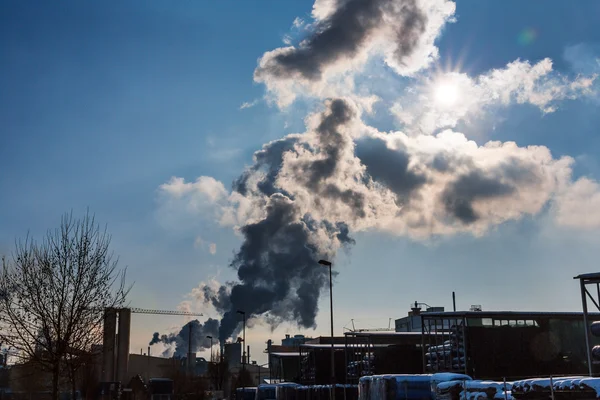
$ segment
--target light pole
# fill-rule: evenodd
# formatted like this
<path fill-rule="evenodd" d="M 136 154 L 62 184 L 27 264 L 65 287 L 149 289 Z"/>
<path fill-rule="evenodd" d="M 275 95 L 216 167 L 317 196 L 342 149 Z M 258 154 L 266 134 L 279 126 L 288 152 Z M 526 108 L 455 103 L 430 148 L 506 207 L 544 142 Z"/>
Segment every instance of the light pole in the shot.
<path fill-rule="evenodd" d="M 210 357 L 211 355 L 210 360 L 212 363 L 213 361 L 213 337 L 211 336 L 206 336 L 206 338 L 210 339 L 211 344 L 210 347 L 210 354 L 211 352 Z"/>
<path fill-rule="evenodd" d="M 330 298 L 330 306 L 331 328 L 331 383 L 332 387 L 331 392 L 331 399 L 335 400 L 335 357 L 334 334 L 333 304 L 332 287 L 332 263 L 328 261 L 324 260 L 319 260 L 318 263 L 329 268 L 329 276 Z"/>
<path fill-rule="evenodd" d="M 243 337 L 242 342 L 243 340 L 242 353 L 242 370 L 245 371 L 245 362 L 246 354 L 245 349 L 246 343 L 245 338 L 246 318 L 246 314 L 244 311 L 238 310 L 237 309 L 237 313 L 242 315 L 243 317 Z"/>

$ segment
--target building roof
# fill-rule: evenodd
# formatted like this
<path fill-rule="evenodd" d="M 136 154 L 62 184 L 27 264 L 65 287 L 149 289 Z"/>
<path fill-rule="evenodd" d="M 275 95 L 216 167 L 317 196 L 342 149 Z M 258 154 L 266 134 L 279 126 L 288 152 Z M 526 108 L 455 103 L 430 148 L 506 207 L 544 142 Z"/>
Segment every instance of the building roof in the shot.
<path fill-rule="evenodd" d="M 414 336 L 419 336 L 423 334 L 420 332 L 406 332 L 384 331 L 372 331 L 370 332 L 366 331 L 358 332 L 354 331 L 353 331 L 343 333 L 349 336 L 359 336 L 363 337 L 376 336 Z"/>
<path fill-rule="evenodd" d="M 599 280 L 600 282 L 600 272 L 595 272 L 597 273 L 591 273 L 581 274 L 577 276 L 576 276 L 572 279 L 589 280 Z"/>
<path fill-rule="evenodd" d="M 273 352 L 269 354 L 273 355 L 271 356 L 282 357 L 299 357 L 301 353 L 297 352 Z"/>
<path fill-rule="evenodd" d="M 422 315 L 423 318 L 473 317 L 484 318 L 496 318 L 503 317 L 515 319 L 520 318 L 551 317 L 574 318 L 583 317 L 583 312 L 544 312 L 536 311 L 538 312 L 518 311 L 457 311 L 455 312 L 430 312 Z M 600 313 L 589 313 L 589 315 L 600 317 Z"/>
<path fill-rule="evenodd" d="M 324 344 L 306 343 L 308 344 L 304 344 L 300 345 L 301 348 L 322 349 L 329 349 L 333 346 L 330 344 Z M 334 344 L 333 347 L 337 349 L 343 349 L 347 346 L 344 344 Z"/>

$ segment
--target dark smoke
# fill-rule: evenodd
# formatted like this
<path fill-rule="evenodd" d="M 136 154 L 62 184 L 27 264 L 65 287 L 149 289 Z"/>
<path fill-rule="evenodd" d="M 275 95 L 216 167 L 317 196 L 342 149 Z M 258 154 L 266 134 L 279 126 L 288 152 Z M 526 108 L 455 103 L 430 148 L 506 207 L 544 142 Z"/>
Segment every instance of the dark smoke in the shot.
<path fill-rule="evenodd" d="M 338 3 L 338 8 L 327 18 L 316 23 L 314 33 L 297 48 L 277 54 L 255 72 L 256 77 L 267 75 L 285 79 L 300 76 L 305 79 L 315 81 L 320 79 L 324 69 L 342 59 L 350 59 L 356 56 L 377 33 L 383 30 L 390 31 L 396 47 L 393 54 L 399 65 L 403 65 L 406 58 L 412 54 L 426 28 L 427 16 L 417 5 L 415 0 L 350 0 Z"/>
<path fill-rule="evenodd" d="M 292 150 L 297 143 L 301 135 L 290 135 L 282 139 L 273 141 L 263 146 L 263 149 L 258 151 L 254 154 L 254 164 L 237 179 L 233 185 L 233 190 L 245 196 L 248 194 L 248 181 L 256 172 L 260 171 L 264 173 L 264 177 L 257 183 L 260 193 L 269 196 L 282 190 L 275 188 L 275 180 L 282 164 L 283 160 L 283 155 L 288 151 Z"/>
<path fill-rule="evenodd" d="M 365 214 L 365 200 L 363 194 L 350 189 L 341 189 L 334 183 L 326 183 L 325 181 L 335 175 L 340 164 L 345 159 L 348 150 L 353 148 L 354 144 L 348 135 L 343 133 L 339 130 L 357 117 L 356 111 L 351 108 L 347 102 L 341 99 L 336 99 L 329 102 L 328 110 L 322 115 L 322 120 L 316 129 L 318 152 L 325 156 L 317 160 L 308 160 L 295 165 L 294 172 L 301 182 L 316 195 L 317 199 L 327 198 L 335 200 L 339 200 L 351 208 L 355 217 L 364 218 Z"/>
<path fill-rule="evenodd" d="M 230 265 L 238 272 L 239 283 L 223 286 L 216 291 L 208 287 L 204 287 L 204 298 L 223 314 L 220 329 L 220 340 L 225 341 L 235 332 L 241 321 L 238 309 L 245 311 L 248 318 L 267 314 L 269 322 L 294 321 L 303 327 L 314 327 L 320 293 L 327 285 L 328 271 L 317 263 L 319 259 L 334 257 L 333 251 L 322 248 L 315 235 L 343 245 L 353 243 L 346 224 L 314 219 L 309 213 L 303 213 L 291 195 L 277 186 L 277 180 L 285 153 L 308 150 L 317 157 L 300 161 L 294 166 L 299 185 L 303 185 L 320 197 L 338 200 L 349 206 L 358 215 L 364 212 L 364 200 L 362 195 L 349 189 L 340 189 L 333 181 L 325 183 L 329 178 L 334 177 L 344 156 L 343 152 L 351 149 L 352 141 L 340 132 L 340 128 L 349 123 L 356 115 L 353 109 L 343 100 L 332 100 L 321 115 L 321 120 L 314 132 L 316 140 L 313 148 L 305 143 L 300 143 L 299 136 L 292 136 L 270 143 L 254 155 L 255 163 L 234 184 L 234 189 L 242 194 L 266 199 L 264 218 L 239 228 L 245 239 Z M 251 186 L 250 181 L 257 176 L 261 178 Z"/>
<path fill-rule="evenodd" d="M 163 343 L 169 345 L 174 343 L 176 345 L 174 357 L 186 357 L 188 352 L 190 328 L 191 325 L 192 337 L 191 348 L 193 353 L 206 349 L 210 349 L 211 341 L 205 336 L 212 336 L 214 340 L 213 344 L 217 344 L 219 328 L 219 320 L 209 318 L 203 324 L 196 320 L 192 320 L 182 327 L 178 334 L 161 335 L 157 332 L 154 333 L 152 339 L 149 343 L 150 346 L 159 343 Z M 162 356 L 167 356 L 170 350 L 166 350 Z"/>
<path fill-rule="evenodd" d="M 358 142 L 355 152 L 357 156 L 365 166 L 367 173 L 371 176 L 373 180 L 386 186 L 396 195 L 399 204 L 406 203 L 415 190 L 419 188 L 428 181 L 426 176 L 409 168 L 410 155 L 402 149 L 390 149 L 384 141 L 373 138 L 367 138 Z"/>
<path fill-rule="evenodd" d="M 532 186 L 539 182 L 539 177 L 532 172 L 532 166 L 510 159 L 496 170 L 486 173 L 480 170 L 473 170 L 466 174 L 460 176 L 445 188 L 442 194 L 442 202 L 447 212 L 464 224 L 471 224 L 480 218 L 473 206 L 474 202 L 478 200 L 492 199 L 506 197 L 515 193 L 518 187 L 525 183 Z"/>

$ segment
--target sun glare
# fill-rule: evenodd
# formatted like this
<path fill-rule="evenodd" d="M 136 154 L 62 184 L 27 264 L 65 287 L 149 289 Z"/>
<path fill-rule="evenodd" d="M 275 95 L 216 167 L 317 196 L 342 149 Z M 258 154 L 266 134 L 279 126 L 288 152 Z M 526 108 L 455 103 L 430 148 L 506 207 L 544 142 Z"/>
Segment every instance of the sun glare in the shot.
<path fill-rule="evenodd" d="M 457 85 L 449 82 L 445 82 L 437 85 L 434 91 L 436 103 L 437 102 L 442 105 L 446 106 L 450 106 L 455 105 L 459 98 L 458 88 Z"/>

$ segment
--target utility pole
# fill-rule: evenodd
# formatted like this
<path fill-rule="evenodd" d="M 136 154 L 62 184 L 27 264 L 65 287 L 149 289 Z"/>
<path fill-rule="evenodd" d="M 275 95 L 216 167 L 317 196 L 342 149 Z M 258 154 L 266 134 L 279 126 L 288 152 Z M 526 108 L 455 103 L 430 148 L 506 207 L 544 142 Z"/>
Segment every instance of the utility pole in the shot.
<path fill-rule="evenodd" d="M 318 263 L 325 266 L 329 267 L 329 276 L 330 298 L 330 307 L 331 329 L 331 391 L 331 399 L 335 400 L 335 386 L 336 382 L 335 367 L 335 356 L 334 333 L 333 305 L 332 284 L 332 263 L 328 261 L 324 260 L 319 260 Z"/>

